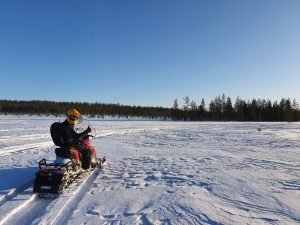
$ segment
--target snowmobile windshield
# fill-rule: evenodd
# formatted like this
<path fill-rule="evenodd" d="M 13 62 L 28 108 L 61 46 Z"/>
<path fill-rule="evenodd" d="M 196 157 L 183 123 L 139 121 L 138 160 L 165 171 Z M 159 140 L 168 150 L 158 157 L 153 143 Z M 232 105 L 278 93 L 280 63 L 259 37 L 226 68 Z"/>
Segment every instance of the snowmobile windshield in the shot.
<path fill-rule="evenodd" d="M 96 130 L 95 128 L 91 126 L 90 121 L 87 119 L 85 119 L 81 116 L 80 116 L 77 124 L 74 125 L 75 131 L 79 133 L 84 131 L 89 127 L 90 127 L 92 131 L 89 134 L 94 137 L 96 136 Z"/>
<path fill-rule="evenodd" d="M 77 132 L 81 132 L 88 128 L 89 125 L 90 127 L 90 124 L 88 120 L 83 118 L 81 115 L 78 119 L 78 123 L 75 124 L 74 127 Z"/>

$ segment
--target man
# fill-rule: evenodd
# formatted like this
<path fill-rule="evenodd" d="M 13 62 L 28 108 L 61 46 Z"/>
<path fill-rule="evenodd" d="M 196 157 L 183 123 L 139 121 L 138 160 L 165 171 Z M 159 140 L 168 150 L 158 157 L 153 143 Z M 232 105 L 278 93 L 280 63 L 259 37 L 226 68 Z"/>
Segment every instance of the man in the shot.
<path fill-rule="evenodd" d="M 74 129 L 74 125 L 77 124 L 79 119 L 81 115 L 76 109 L 72 109 L 67 112 L 66 119 L 65 121 L 61 123 L 62 137 L 63 141 L 62 142 L 62 149 L 66 149 L 69 147 L 76 148 L 74 149 L 78 150 L 81 155 L 82 167 L 84 169 L 90 169 L 91 159 L 93 153 L 89 147 L 85 144 L 83 142 L 86 137 L 87 139 L 88 133 L 92 132 L 90 127 L 89 127 L 84 131 L 80 133 L 77 133 Z"/>

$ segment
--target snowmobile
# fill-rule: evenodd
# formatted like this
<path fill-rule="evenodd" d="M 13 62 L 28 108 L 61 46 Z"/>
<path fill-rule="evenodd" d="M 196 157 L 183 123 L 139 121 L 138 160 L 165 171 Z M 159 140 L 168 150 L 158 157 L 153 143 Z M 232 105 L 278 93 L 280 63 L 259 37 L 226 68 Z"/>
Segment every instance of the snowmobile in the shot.
<path fill-rule="evenodd" d="M 82 141 L 85 145 L 89 147 L 90 151 L 93 153 L 91 159 L 90 166 L 91 167 L 87 170 L 82 169 L 81 164 L 80 156 L 78 152 L 75 148 L 70 147 L 64 148 L 60 147 L 55 149 L 56 159 L 52 162 L 42 159 L 39 163 L 39 170 L 36 175 L 33 188 L 33 192 L 38 194 L 39 198 L 55 198 L 62 194 L 65 188 L 69 186 L 74 180 L 82 174 L 88 172 L 92 172 L 97 169 L 101 169 L 106 163 L 106 158 L 104 155 L 101 159 L 96 157 L 96 151 L 91 144 L 90 139 L 94 137 L 93 135 L 86 135 Z M 63 154 L 69 152 L 67 153 L 73 152 L 72 157 L 68 154 Z M 83 128 L 76 128 L 77 131 Z"/>

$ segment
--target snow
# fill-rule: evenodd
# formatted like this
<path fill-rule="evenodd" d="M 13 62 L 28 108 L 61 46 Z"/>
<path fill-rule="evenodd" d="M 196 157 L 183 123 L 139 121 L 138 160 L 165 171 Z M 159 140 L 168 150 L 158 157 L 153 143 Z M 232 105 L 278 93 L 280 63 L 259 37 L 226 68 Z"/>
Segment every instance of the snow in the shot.
<path fill-rule="evenodd" d="M 91 224 L 204 224 L 300 224 L 300 123 L 283 123 L 193 122 L 104 120 L 94 119 L 89 122 L 97 131 L 97 137 L 91 141 L 99 156 L 106 155 L 109 164 L 99 173 L 93 173 L 85 179 L 81 178 L 75 182 L 58 199 L 40 199 L 32 193 L 32 184 L 41 158 L 54 159 L 54 149 L 49 132 L 49 127 L 55 121 L 64 120 L 53 117 L 6 116 L 2 115 L 0 119 L 0 224 L 51 224 L 55 225 L 62 224 L 76 225 Z"/>

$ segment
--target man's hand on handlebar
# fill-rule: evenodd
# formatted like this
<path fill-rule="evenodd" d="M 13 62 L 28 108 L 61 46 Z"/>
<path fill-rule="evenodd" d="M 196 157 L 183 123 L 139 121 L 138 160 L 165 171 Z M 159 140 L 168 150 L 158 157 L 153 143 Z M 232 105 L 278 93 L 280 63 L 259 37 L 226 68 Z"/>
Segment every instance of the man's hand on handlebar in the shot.
<path fill-rule="evenodd" d="M 89 125 L 87 129 L 86 128 L 86 133 L 90 133 L 91 131 L 91 129 Z"/>

